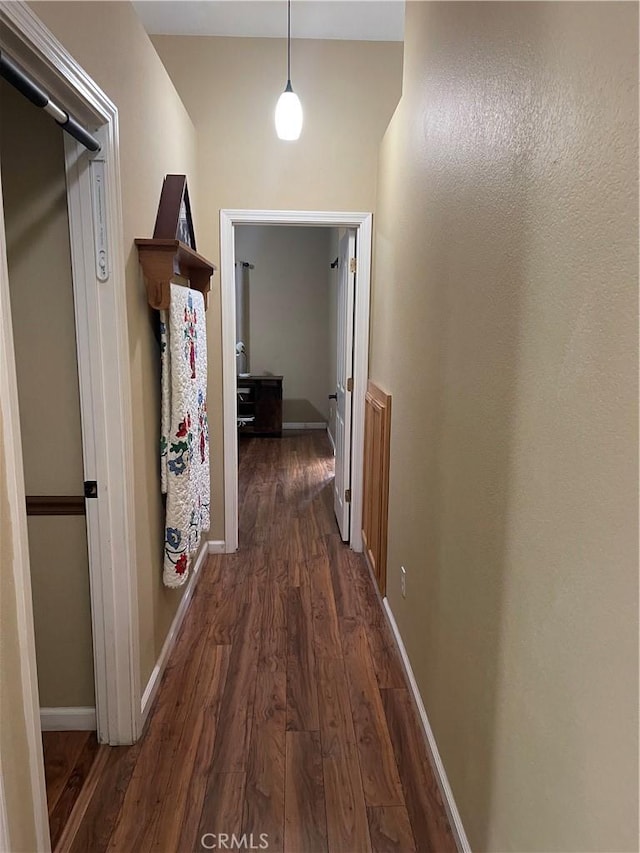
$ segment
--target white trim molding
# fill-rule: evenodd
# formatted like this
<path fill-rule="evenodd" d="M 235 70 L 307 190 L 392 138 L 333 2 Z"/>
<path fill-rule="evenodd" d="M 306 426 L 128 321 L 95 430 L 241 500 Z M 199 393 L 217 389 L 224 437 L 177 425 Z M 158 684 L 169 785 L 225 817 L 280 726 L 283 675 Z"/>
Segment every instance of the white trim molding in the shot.
<path fill-rule="evenodd" d="M 78 364 L 82 416 L 83 448 L 85 478 L 98 482 L 98 500 L 87 500 L 87 529 L 90 559 L 98 740 L 113 744 L 133 743 L 139 732 L 137 709 L 139 690 L 138 617 L 135 556 L 133 489 L 129 472 L 133 471 L 131 443 L 131 396 L 125 301 L 124 253 L 114 206 L 109 236 L 112 249 L 109 276 L 105 283 L 97 280 L 93 245 L 93 222 L 91 172 L 98 161 L 109 174 L 109 158 L 114 150 L 103 127 L 97 134 L 103 146 L 97 162 L 72 138 L 65 141 Z M 106 193 L 119 196 L 119 181 L 107 184 Z"/>
<path fill-rule="evenodd" d="M 149 679 L 141 699 L 140 711 L 141 715 L 141 731 L 143 729 L 156 696 L 171 653 L 175 646 L 178 634 L 183 622 L 200 575 L 201 568 L 211 551 L 211 545 L 216 543 L 209 542 L 202 545 L 199 553 L 194 563 L 191 574 L 169 630 L 159 657 Z"/>
<path fill-rule="evenodd" d="M 42 731 L 96 731 L 96 707 L 52 707 L 40 709 L 40 718 Z"/>
<path fill-rule="evenodd" d="M 208 550 L 209 554 L 222 554 L 226 553 L 226 544 L 224 540 L 210 540 L 208 543 Z"/>
<path fill-rule="evenodd" d="M 432 767 L 439 787 L 458 849 L 462 853 L 472 853 L 462 822 L 446 773 L 437 745 L 411 665 L 407 652 L 394 616 L 386 596 L 383 602 L 385 612 L 400 652 L 406 674 L 420 717 L 426 739 Z"/>
<path fill-rule="evenodd" d="M 355 229 L 357 233 L 357 264 L 355 288 L 354 344 L 354 362 L 352 404 L 352 434 L 350 547 L 356 551 L 362 551 L 362 516 L 365 398 L 368 375 L 369 325 L 372 241 L 372 214 L 368 212 L 249 210 L 222 209 L 220 213 L 220 269 L 222 324 L 223 421 L 225 541 L 228 553 L 236 551 L 238 546 L 238 479 L 235 332 L 235 225 L 293 225 Z"/>
<path fill-rule="evenodd" d="M 283 430 L 323 430 L 327 428 L 327 422 L 285 422 L 281 425 Z"/>

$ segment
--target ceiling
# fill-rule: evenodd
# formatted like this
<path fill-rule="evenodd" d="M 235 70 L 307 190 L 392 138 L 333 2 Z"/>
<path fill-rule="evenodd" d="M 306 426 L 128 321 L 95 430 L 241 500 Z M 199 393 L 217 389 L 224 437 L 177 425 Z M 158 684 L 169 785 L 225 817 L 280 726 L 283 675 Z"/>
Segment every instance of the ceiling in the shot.
<path fill-rule="evenodd" d="M 147 32 L 151 34 L 208 35 L 278 38 L 287 37 L 287 0 L 139 0 L 133 4 Z M 292 38 L 402 41 L 404 36 L 404 2 L 400 0 L 292 0 L 291 9 Z"/>

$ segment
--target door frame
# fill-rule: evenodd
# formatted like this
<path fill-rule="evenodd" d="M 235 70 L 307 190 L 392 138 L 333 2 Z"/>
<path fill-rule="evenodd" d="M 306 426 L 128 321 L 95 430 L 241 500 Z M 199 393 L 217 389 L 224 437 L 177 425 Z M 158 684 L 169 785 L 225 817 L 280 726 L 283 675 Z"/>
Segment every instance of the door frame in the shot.
<path fill-rule="evenodd" d="M 369 329 L 372 241 L 372 214 L 367 212 L 303 211 L 222 209 L 220 213 L 220 262 L 222 330 L 223 416 L 225 540 L 225 551 L 230 554 L 238 549 L 238 457 L 235 336 L 235 226 L 240 225 L 272 225 L 347 228 L 356 230 L 357 250 L 353 347 L 354 351 L 354 362 L 352 404 L 352 453 L 350 547 L 356 551 L 362 551 L 362 507 L 365 397 L 368 375 Z"/>
<path fill-rule="evenodd" d="M 333 506 L 341 536 L 346 528 L 350 536 L 351 528 L 351 506 L 347 499 L 346 491 L 351 488 L 351 441 L 345 441 L 345 437 L 351 438 L 353 415 L 347 380 L 352 374 L 353 367 L 344 356 L 353 345 L 353 331 L 355 300 L 355 276 L 350 267 L 350 259 L 357 256 L 357 237 L 352 229 L 347 229 L 338 240 L 337 254 L 338 264 L 337 271 L 336 298 L 337 317 L 336 326 L 336 339 L 338 344 L 336 358 L 335 414 L 333 421 L 333 438 L 335 461 L 333 492 Z M 349 342 L 347 347 L 340 347 L 340 341 Z M 337 459 L 340 451 L 343 459 Z"/>
<path fill-rule="evenodd" d="M 134 527 L 131 390 L 119 152 L 118 109 L 25 3 L 14 1 L 0 4 L 0 47 L 7 50 L 26 71 L 97 134 L 103 148 L 94 158 L 74 142 L 65 142 L 65 154 L 82 421 L 84 478 L 98 481 L 98 499 L 87 501 L 87 524 L 98 740 L 112 745 L 133 743 L 139 735 L 141 722 L 137 586 Z M 4 429 L 4 461 L 7 467 L 9 513 L 15 538 L 12 567 L 15 586 L 24 709 L 38 849 L 50 849 L 41 742 L 25 496 L 15 360 L 11 323 L 8 273 L 4 252 L 0 260 L 0 320 L 3 336 L 0 382 L 0 400 Z M 103 282 L 98 275 L 94 243 L 92 185 L 98 169 L 103 178 L 103 225 L 108 237 L 108 276 Z M 4 231 L 4 219 L 0 207 L 0 230 Z"/>

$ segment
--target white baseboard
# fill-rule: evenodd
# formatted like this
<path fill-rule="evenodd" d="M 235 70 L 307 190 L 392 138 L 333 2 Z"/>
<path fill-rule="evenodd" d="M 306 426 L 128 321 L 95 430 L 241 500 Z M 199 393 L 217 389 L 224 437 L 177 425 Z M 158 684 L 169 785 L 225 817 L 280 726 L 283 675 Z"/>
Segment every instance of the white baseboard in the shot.
<path fill-rule="evenodd" d="M 144 727 L 148 715 L 158 690 L 162 676 L 166 667 L 169 657 L 175 645 L 178 633 L 183 621 L 197 582 L 202 565 L 211 551 L 211 545 L 217 545 L 217 542 L 211 542 L 206 546 L 202 548 L 195 563 L 181 600 L 166 638 L 160 655 L 141 698 L 141 732 Z"/>
<path fill-rule="evenodd" d="M 208 543 L 208 554 L 222 554 L 226 553 L 226 544 L 224 540 L 210 540 Z"/>
<path fill-rule="evenodd" d="M 282 430 L 302 430 L 325 429 L 327 428 L 327 422 L 286 422 L 282 424 Z"/>
<path fill-rule="evenodd" d="M 330 430 L 328 424 L 327 426 L 327 434 L 332 447 L 334 456 L 335 456 L 336 451 L 336 447 L 334 438 Z"/>
<path fill-rule="evenodd" d="M 463 826 L 437 745 L 411 665 L 399 630 L 387 598 L 385 596 L 383 603 L 386 614 L 396 640 L 415 702 L 417 706 L 427 742 L 432 766 L 436 777 L 458 849 L 462 853 L 471 853 L 471 849 Z"/>
<path fill-rule="evenodd" d="M 40 709 L 40 719 L 42 731 L 96 731 L 96 712 L 95 707 L 50 707 Z"/>

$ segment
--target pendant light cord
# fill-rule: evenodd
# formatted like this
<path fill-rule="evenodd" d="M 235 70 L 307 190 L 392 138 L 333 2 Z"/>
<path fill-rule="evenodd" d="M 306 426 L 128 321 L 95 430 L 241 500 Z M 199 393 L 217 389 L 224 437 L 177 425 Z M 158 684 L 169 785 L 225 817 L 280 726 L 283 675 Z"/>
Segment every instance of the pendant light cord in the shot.
<path fill-rule="evenodd" d="M 287 38 L 288 42 L 287 49 L 288 47 L 287 56 L 287 80 L 290 85 L 290 81 L 291 49 L 291 0 L 288 0 L 288 33 Z"/>

